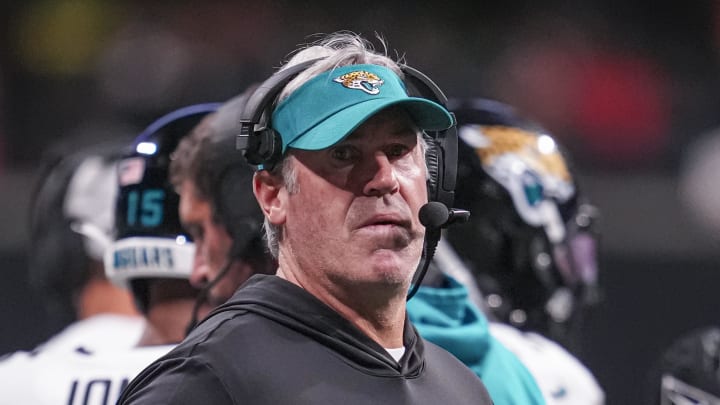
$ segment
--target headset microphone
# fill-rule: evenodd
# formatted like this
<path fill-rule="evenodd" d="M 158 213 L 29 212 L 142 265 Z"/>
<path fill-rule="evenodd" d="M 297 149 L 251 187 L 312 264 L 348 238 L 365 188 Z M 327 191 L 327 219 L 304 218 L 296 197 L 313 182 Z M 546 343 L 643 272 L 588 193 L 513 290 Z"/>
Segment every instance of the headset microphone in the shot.
<path fill-rule="evenodd" d="M 446 223 L 450 216 L 448 208 L 444 204 L 437 202 L 429 202 L 421 207 L 419 211 L 419 219 L 422 225 L 430 229 L 439 229 Z"/>
<path fill-rule="evenodd" d="M 186 329 L 186 336 L 196 327 L 199 321 L 198 318 L 199 307 L 205 302 L 210 291 L 214 287 L 228 274 L 234 261 L 241 257 L 244 249 L 247 242 L 237 237 L 235 237 L 227 256 L 227 259 L 215 278 L 202 287 L 196 299 L 193 309 L 191 319 Z"/>
<path fill-rule="evenodd" d="M 440 239 L 441 229 L 458 222 L 464 222 L 468 220 L 470 215 L 469 211 L 458 209 L 448 209 L 444 204 L 435 201 L 431 201 L 420 208 L 418 216 L 421 223 L 426 228 L 424 250 L 422 262 L 415 274 L 411 291 L 407 294 L 407 300 L 411 299 L 417 292 L 431 262 Z"/>

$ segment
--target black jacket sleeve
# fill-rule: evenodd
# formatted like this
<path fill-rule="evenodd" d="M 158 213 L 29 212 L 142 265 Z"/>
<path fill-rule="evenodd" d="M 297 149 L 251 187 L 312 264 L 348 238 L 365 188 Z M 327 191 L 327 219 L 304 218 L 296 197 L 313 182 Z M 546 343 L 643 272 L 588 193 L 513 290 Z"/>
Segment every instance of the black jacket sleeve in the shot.
<path fill-rule="evenodd" d="M 179 359 L 175 358 L 158 362 L 148 367 L 132 381 L 124 391 L 118 402 L 119 405 L 141 405 L 172 404 L 176 405 L 207 404 L 221 405 L 235 403 L 222 382 L 217 376 L 210 365 L 198 362 L 192 359 Z"/>

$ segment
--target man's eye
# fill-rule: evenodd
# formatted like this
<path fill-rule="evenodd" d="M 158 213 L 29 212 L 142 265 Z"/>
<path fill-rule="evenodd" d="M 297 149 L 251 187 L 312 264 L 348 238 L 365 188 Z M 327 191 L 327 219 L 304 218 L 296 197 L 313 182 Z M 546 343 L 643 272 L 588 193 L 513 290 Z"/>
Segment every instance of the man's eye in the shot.
<path fill-rule="evenodd" d="M 409 151 L 409 147 L 405 145 L 401 144 L 396 144 L 390 146 L 387 151 L 387 155 L 390 157 L 401 157 L 405 155 Z"/>
<path fill-rule="evenodd" d="M 350 147 L 345 147 L 341 146 L 333 149 L 331 154 L 332 158 L 341 161 L 347 161 L 352 159 L 355 155 L 354 150 Z"/>
<path fill-rule="evenodd" d="M 203 239 L 204 234 L 203 229 L 202 227 L 198 225 L 188 224 L 184 224 L 184 227 L 186 231 L 195 242 L 199 241 Z"/>

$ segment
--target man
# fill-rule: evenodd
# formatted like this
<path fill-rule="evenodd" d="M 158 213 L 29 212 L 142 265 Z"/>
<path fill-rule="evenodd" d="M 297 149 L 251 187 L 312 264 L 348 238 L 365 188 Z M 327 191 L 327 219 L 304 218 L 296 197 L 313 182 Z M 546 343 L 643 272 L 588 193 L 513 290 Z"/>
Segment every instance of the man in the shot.
<path fill-rule="evenodd" d="M 404 305 L 415 270 L 420 262 L 425 232 L 417 215 L 428 199 L 422 130 L 442 130 L 453 126 L 452 116 L 441 106 L 424 98 L 409 98 L 400 79 L 398 65 L 387 57 L 369 51 L 361 38 L 351 35 L 335 35 L 296 54 L 283 71 L 260 87 L 247 104 L 252 109 L 260 98 L 260 109 L 265 109 L 264 91 L 273 99 L 279 86 L 284 89 L 277 107 L 272 106 L 270 126 L 279 136 L 264 135 L 258 146 L 251 137 L 248 153 L 260 165 L 253 182 L 254 193 L 265 216 L 269 247 L 278 258 L 277 276 L 254 275 L 235 295 L 199 325 L 180 346 L 145 370 L 128 386 L 119 403 L 258 403 L 422 403 L 485 404 L 491 402 L 481 380 L 450 354 L 419 337 L 407 318 Z M 256 129 L 254 123 L 247 123 L 243 130 Z M 294 67 L 302 72 L 285 85 L 295 72 Z M 260 117 L 259 110 L 246 116 Z M 321 60 L 298 65 L 321 56 Z"/>
<path fill-rule="evenodd" d="M 113 285 L 105 276 L 102 264 L 102 254 L 113 225 L 112 207 L 116 193 L 115 163 L 119 155 L 119 144 L 111 142 L 77 148 L 76 142 L 64 143 L 52 148 L 46 159 L 34 191 L 33 204 L 30 210 L 30 235 L 28 261 L 28 272 L 30 284 L 42 299 L 51 317 L 66 328 L 41 345 L 43 351 L 57 347 L 63 350 L 72 350 L 87 343 L 121 346 L 138 335 L 143 324 L 128 292 Z"/>
<path fill-rule="evenodd" d="M 188 283 L 195 249 L 181 228 L 177 215 L 178 197 L 169 184 L 167 175 L 169 156 L 180 138 L 196 125 L 202 117 L 216 108 L 217 104 L 190 107 L 172 112 L 153 123 L 133 143 L 129 153 L 115 149 L 113 154 L 100 160 L 95 156 L 85 158 L 70 182 L 66 206 L 77 206 L 75 212 L 102 217 L 115 218 L 115 225 L 97 226 L 100 222 L 80 222 L 77 216 L 72 228 L 92 237 L 100 252 L 105 251 L 105 270 L 108 279 L 132 291 L 132 297 L 144 318 L 145 322 L 118 324 L 105 321 L 95 324 L 97 330 L 84 327 L 73 335 L 78 342 L 70 345 L 66 338 L 62 345 L 52 341 L 32 353 L 12 356 L 0 365 L 0 379 L 8 382 L 0 395 L 3 403 L 66 404 L 114 404 L 129 380 L 152 361 L 166 353 L 184 337 L 198 291 Z M 108 294 L 97 298 L 111 302 L 113 296 Z"/>
<path fill-rule="evenodd" d="M 509 106 L 490 99 L 452 100 L 460 132 L 458 178 L 456 199 L 461 206 L 471 209 L 473 214 L 468 223 L 458 225 L 448 230 L 444 242 L 439 245 L 435 260 L 439 271 L 426 278 L 427 283 L 409 303 L 410 316 L 429 340 L 443 340 L 446 347 L 485 378 L 492 395 L 493 381 L 499 377 L 491 359 L 478 360 L 478 346 L 498 344 L 514 353 L 531 373 L 548 404 L 603 404 L 604 393 L 589 370 L 567 350 L 537 331 L 559 339 L 566 344 L 575 343 L 573 332 L 593 301 L 597 281 L 596 234 L 593 230 L 593 220 L 597 213 L 579 189 L 566 153 L 549 133 L 537 125 L 524 119 Z M 491 322 L 481 319 L 478 308 L 483 309 Z"/>
<path fill-rule="evenodd" d="M 195 243 L 204 247 L 198 250 L 198 263 L 221 262 L 211 256 L 227 259 L 230 246 L 228 234 L 248 235 L 247 224 L 252 218 L 214 214 L 208 211 L 238 211 L 242 206 L 254 205 L 257 216 L 253 215 L 258 231 L 262 223 L 262 215 L 251 192 L 252 168 L 239 159 L 237 152 L 228 142 L 234 142 L 237 129 L 232 129 L 237 126 L 245 106 L 246 97 L 240 96 L 227 103 L 215 114 L 206 119 L 209 124 L 203 124 L 193 133 L 207 135 L 195 149 L 187 149 L 187 154 L 176 153 L 175 168 L 192 167 L 196 169 L 192 181 L 186 180 L 182 188 L 187 194 L 181 192 L 181 216 L 187 229 L 196 229 Z M 543 397 L 533 378 L 517 357 L 490 336 L 485 318 L 477 308 L 462 307 L 461 321 L 452 318 L 453 326 L 439 323 L 438 318 L 430 317 L 423 306 L 432 306 L 440 301 L 440 307 L 430 309 L 434 315 L 459 308 L 448 304 L 449 300 L 430 296 L 431 288 L 422 287 L 408 305 L 410 319 L 414 319 L 421 323 L 420 333 L 425 337 L 444 348 L 449 349 L 475 371 L 485 382 L 493 400 L 497 403 L 530 404 L 544 404 Z M 226 189 L 204 192 L 202 203 L 218 208 L 208 209 L 198 209 L 197 184 L 216 184 L 221 178 Z M 191 136 L 182 140 L 178 153 L 193 140 Z M 475 346 L 470 350 L 455 350 L 464 345 L 460 342 Z M 258 256 L 263 255 L 266 249 L 254 245 Z M 200 265 L 195 271 L 204 274 L 206 266 Z M 447 298 L 449 289 L 443 289 L 438 293 Z M 234 176 L 234 179 L 222 179 L 221 173 Z M 226 237 L 209 236 L 203 239 L 203 235 L 222 235 Z M 229 171 L 229 165 L 235 166 L 237 170 Z M 185 200 L 192 202 L 182 209 Z M 203 224 L 208 224 L 205 231 L 201 231 Z M 211 186 L 202 186 L 207 190 L 213 190 Z M 183 155 L 192 157 L 186 162 Z M 213 131 L 204 130 L 212 127 L 217 129 Z M 261 235 L 257 231 L 258 240 Z M 414 318 L 414 314 L 422 315 Z"/>
<path fill-rule="evenodd" d="M 215 113 L 207 116 L 188 136 L 181 140 L 170 164 L 171 181 L 180 194 L 179 217 L 196 245 L 195 261 L 190 281 L 195 287 L 204 289 L 198 300 L 200 307 L 196 308 L 192 328 L 198 317 L 203 318 L 210 309 L 227 301 L 237 288 L 253 274 L 274 274 L 277 264 L 263 246 L 262 222 L 264 218 L 252 193 L 252 169 L 235 151 L 234 144 L 239 118 L 251 89 L 225 103 Z"/>
<path fill-rule="evenodd" d="M 46 300 L 52 314 L 60 319 L 73 321 L 60 332 L 30 352 L 20 351 L 5 357 L 0 363 L 0 380 L 5 381 L 0 397 L 0 403 L 55 403 L 69 400 L 75 381 L 68 377 L 67 356 L 77 356 L 98 351 L 124 350 L 133 346 L 142 334 L 143 322 L 133 304 L 132 296 L 124 289 L 115 286 L 105 277 L 102 261 L 102 256 L 113 228 L 113 207 L 117 193 L 117 186 L 115 165 L 120 155 L 119 146 L 115 143 L 104 143 L 72 151 L 63 147 L 58 150 L 57 159 L 51 159 L 36 189 L 31 215 L 31 229 L 29 269 L 32 284 Z"/>
<path fill-rule="evenodd" d="M 183 228 L 178 217 L 179 197 L 169 180 L 169 168 L 171 156 L 181 140 L 205 117 L 219 107 L 220 103 L 208 103 L 188 106 L 171 112 L 153 122 L 133 142 L 130 149 L 118 163 L 119 192 L 116 207 L 115 240 L 105 252 L 105 268 L 108 278 L 118 285 L 132 291 L 137 306 L 146 319 L 145 329 L 137 345 L 146 346 L 176 344 L 185 337 L 199 290 L 192 287 L 189 281 L 192 272 L 195 246 L 188 234 Z"/>

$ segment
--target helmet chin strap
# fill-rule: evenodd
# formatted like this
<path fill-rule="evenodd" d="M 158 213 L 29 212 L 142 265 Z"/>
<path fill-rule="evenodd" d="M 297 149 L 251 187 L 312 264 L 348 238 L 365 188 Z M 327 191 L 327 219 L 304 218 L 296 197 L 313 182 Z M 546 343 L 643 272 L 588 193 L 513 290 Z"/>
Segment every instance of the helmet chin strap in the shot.
<path fill-rule="evenodd" d="M 215 278 L 206 284 L 199 292 L 192 311 L 192 316 L 186 328 L 186 336 L 196 327 L 199 321 L 198 316 L 199 309 L 202 304 L 206 302 L 211 289 L 219 283 L 228 273 L 234 260 L 232 256 L 231 256 L 226 259 L 225 263 Z"/>

